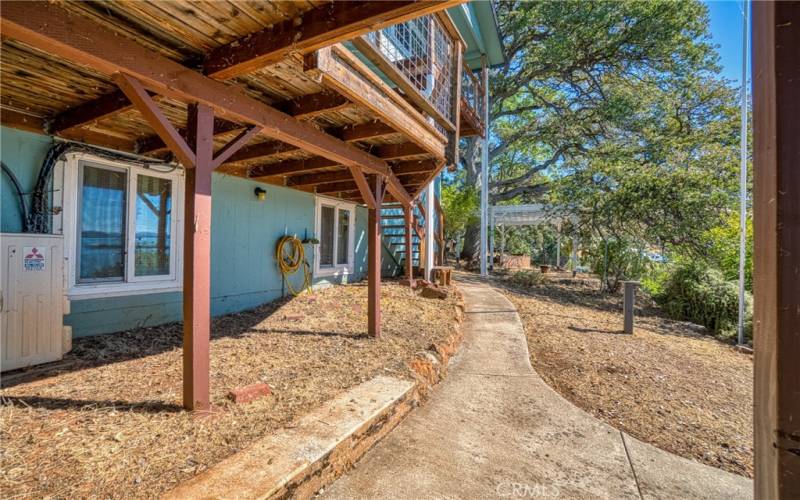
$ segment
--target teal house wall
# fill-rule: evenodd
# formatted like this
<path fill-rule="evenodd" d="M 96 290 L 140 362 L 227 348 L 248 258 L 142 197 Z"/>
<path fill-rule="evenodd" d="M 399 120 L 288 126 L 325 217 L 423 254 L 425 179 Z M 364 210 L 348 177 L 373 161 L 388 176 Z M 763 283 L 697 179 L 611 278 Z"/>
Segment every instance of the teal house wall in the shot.
<path fill-rule="evenodd" d="M 279 298 L 288 293 L 282 286 L 282 279 L 274 259 L 275 244 L 285 234 L 295 234 L 301 238 L 315 235 L 315 198 L 313 194 L 221 174 L 214 174 L 212 185 L 212 235 L 211 277 L 212 315 L 216 316 L 248 309 Z M 182 320 L 182 295 L 179 291 L 101 298 L 72 299 L 70 314 L 65 317 L 65 324 L 72 326 L 75 338 Z M 53 140 L 49 137 L 1 127 L 2 147 L 0 157 L 14 172 L 26 193 L 31 191 L 43 159 Z M 353 273 L 346 278 L 350 283 L 365 278 L 367 265 L 367 211 L 365 207 L 357 207 L 355 213 L 354 255 Z M 4 174 L 2 182 L 2 232 L 22 232 L 16 194 Z M 313 280 L 316 287 L 341 282 L 339 278 L 326 277 Z M 258 201 L 253 194 L 255 186 L 266 190 L 266 200 Z M 313 270 L 313 250 L 307 245 L 307 257 Z M 299 286 L 303 277 L 298 273 L 292 277 L 294 286 Z"/>
<path fill-rule="evenodd" d="M 14 173 L 24 192 L 29 193 L 33 190 L 39 170 L 47 152 L 53 142 L 51 137 L 10 128 L 2 127 L 0 134 L 0 160 Z M 5 173 L 0 181 L 0 232 L 17 233 L 22 232 L 22 225 L 17 194 Z"/>

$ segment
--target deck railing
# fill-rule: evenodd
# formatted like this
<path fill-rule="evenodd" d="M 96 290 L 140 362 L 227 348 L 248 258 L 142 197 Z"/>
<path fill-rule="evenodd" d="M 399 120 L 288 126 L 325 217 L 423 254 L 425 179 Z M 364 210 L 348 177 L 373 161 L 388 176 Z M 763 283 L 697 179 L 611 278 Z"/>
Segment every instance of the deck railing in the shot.
<path fill-rule="evenodd" d="M 465 65 L 462 70 L 461 101 L 473 115 L 473 119 L 477 120 L 482 129 L 483 121 L 484 112 L 483 108 L 484 102 L 483 86 L 480 80 L 470 68 Z"/>
<path fill-rule="evenodd" d="M 456 37 L 438 15 L 427 15 L 372 32 L 353 41 L 357 49 L 390 79 L 405 96 L 427 114 L 433 117 L 440 126 L 449 131 L 454 131 L 456 127 L 454 123 L 456 95 Z"/>

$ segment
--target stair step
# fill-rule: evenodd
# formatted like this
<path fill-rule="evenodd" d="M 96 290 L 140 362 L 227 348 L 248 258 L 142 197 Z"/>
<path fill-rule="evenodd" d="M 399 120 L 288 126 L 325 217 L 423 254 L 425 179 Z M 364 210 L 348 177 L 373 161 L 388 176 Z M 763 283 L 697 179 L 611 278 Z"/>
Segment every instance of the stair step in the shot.
<path fill-rule="evenodd" d="M 381 228 L 384 229 L 402 229 L 406 227 L 403 225 L 382 225 Z"/>

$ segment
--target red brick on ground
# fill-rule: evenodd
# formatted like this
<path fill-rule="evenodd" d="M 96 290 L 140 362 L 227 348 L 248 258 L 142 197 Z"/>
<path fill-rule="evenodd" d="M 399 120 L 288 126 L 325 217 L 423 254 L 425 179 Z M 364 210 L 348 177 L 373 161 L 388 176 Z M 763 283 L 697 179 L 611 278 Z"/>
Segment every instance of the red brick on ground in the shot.
<path fill-rule="evenodd" d="M 271 388 L 266 384 L 262 383 L 259 383 L 231 390 L 228 396 L 231 400 L 238 404 L 247 403 L 259 398 L 269 396 L 271 393 Z"/>

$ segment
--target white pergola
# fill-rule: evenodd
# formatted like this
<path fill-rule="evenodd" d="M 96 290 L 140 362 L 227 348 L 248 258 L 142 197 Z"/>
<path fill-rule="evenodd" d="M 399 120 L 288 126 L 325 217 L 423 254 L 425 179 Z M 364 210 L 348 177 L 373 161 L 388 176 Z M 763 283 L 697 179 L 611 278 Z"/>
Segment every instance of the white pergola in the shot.
<path fill-rule="evenodd" d="M 562 223 L 567 220 L 572 220 L 572 217 L 555 214 L 547 210 L 544 204 L 528 204 L 524 205 L 494 205 L 489 207 L 489 235 L 488 243 L 490 256 L 494 256 L 494 230 L 496 226 L 502 227 L 501 238 L 501 259 L 505 245 L 505 227 L 514 226 L 529 226 L 547 223 L 555 225 L 557 229 L 557 238 L 556 261 L 560 265 L 561 229 Z M 571 257 L 573 266 L 577 265 L 577 238 L 573 237 L 572 253 Z M 487 261 L 484 255 L 483 261 Z"/>

